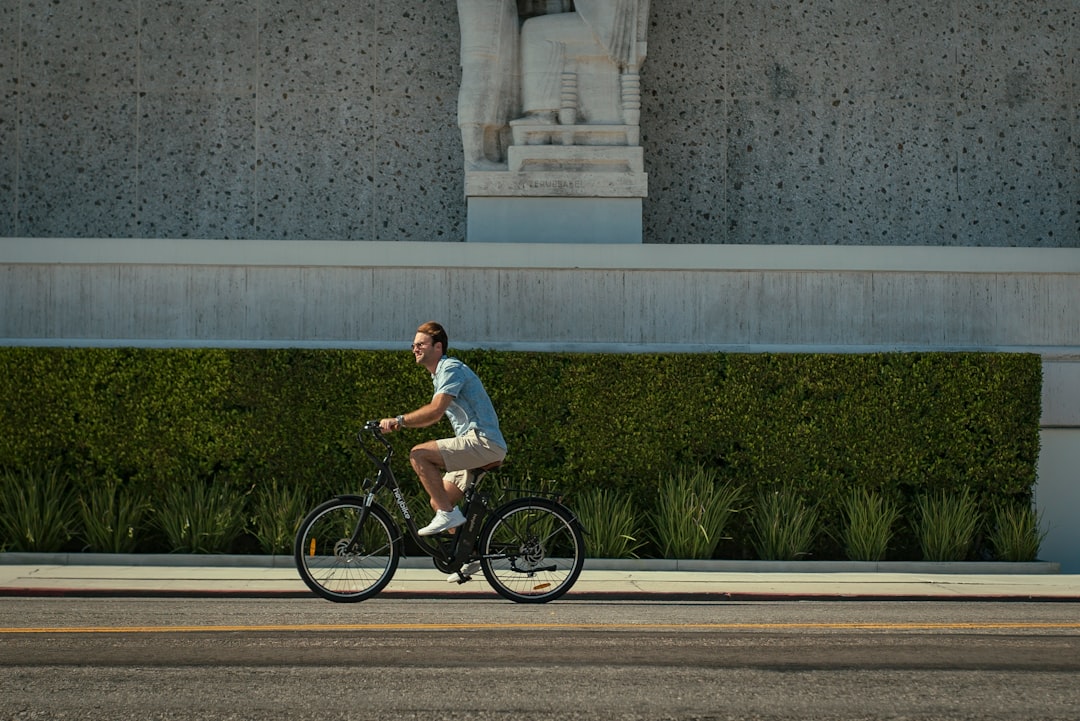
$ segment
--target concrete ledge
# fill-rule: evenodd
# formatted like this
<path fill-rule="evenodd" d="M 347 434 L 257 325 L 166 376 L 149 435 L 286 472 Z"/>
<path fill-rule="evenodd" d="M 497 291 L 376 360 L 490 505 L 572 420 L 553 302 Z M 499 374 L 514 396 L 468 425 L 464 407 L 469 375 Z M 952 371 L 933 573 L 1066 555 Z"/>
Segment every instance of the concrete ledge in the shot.
<path fill-rule="evenodd" d="M 1005 575 L 1060 574 L 1060 564 L 1056 562 L 1039 561 L 1024 563 L 1000 562 L 906 562 L 808 561 L 764 561 L 706 560 L 684 559 L 680 560 L 644 559 L 589 559 L 586 567 L 602 567 L 612 570 L 677 571 L 743 573 L 899 573 Z"/>
<path fill-rule="evenodd" d="M 437 242 L 316 241 L 109 238 L 0 238 L 0 266 L 16 264 L 194 265 L 257 267 L 351 267 L 567 269 L 867 271 L 1021 274 L 1080 274 L 1080 249 L 1048 248 L 1000 248 L 895 246 L 668 245 L 650 244 L 613 246 L 588 244 L 488 243 L 478 247 L 463 243 Z"/>

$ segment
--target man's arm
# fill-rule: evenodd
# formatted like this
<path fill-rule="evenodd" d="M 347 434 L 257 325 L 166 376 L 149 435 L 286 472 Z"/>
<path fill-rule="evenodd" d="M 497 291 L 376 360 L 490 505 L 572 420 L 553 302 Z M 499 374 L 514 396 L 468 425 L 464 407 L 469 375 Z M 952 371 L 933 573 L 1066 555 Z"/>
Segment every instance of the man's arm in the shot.
<path fill-rule="evenodd" d="M 422 407 L 397 418 L 385 418 L 380 421 L 381 430 L 385 433 L 400 429 L 399 418 L 404 421 L 404 427 L 411 428 L 420 428 L 429 426 L 434 424 L 442 418 L 454 399 L 450 394 L 436 394 L 430 402 Z"/>

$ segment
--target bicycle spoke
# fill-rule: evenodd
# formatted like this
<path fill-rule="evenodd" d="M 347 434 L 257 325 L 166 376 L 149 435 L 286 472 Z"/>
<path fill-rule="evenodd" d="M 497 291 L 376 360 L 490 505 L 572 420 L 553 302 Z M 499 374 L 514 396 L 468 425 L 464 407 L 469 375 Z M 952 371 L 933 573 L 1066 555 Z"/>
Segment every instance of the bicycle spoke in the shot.
<path fill-rule="evenodd" d="M 583 564 L 584 552 L 580 531 L 573 525 L 572 515 L 559 505 L 542 499 L 522 499 L 496 511 L 481 543 L 484 564 L 488 581 L 501 595 L 519 602 L 543 602 L 560 596 L 575 582 Z"/>
<path fill-rule="evenodd" d="M 355 502 L 333 501 L 316 508 L 303 522 L 298 534 L 295 553 L 298 570 L 305 583 L 318 594 L 333 601 L 359 601 L 374 595 L 388 583 L 396 568 L 400 552 L 397 542 L 398 535 L 387 512 L 376 506 L 369 509 L 357 541 L 352 543 L 363 509 Z"/>

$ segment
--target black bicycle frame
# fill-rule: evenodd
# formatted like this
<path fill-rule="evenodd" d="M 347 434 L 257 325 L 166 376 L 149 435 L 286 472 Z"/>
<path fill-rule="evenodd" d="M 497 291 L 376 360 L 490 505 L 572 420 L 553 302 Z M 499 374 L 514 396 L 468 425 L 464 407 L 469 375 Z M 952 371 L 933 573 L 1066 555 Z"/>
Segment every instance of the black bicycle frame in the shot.
<path fill-rule="evenodd" d="M 393 447 L 378 431 L 378 425 L 372 421 L 365 425 L 364 429 L 357 434 L 363 451 L 378 469 L 376 480 L 363 498 L 361 514 L 349 545 L 351 549 L 358 545 L 362 528 L 379 491 L 388 486 L 405 521 L 408 532 L 416 544 L 425 554 L 446 564 L 462 564 L 468 560 L 478 539 L 483 520 L 488 511 L 487 499 L 475 489 L 487 471 L 475 468 L 476 478 L 466 496 L 466 523 L 457 529 L 453 544 L 431 542 L 428 538 L 419 535 L 419 530 L 391 467 Z M 366 431 L 385 447 L 385 456 L 381 458 L 369 448 L 364 437 Z"/>

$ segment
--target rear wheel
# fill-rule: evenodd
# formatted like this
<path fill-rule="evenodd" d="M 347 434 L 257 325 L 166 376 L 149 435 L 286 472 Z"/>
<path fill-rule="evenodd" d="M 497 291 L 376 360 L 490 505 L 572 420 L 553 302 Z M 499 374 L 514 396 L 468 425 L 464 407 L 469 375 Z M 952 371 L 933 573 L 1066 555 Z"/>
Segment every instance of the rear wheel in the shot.
<path fill-rule="evenodd" d="M 493 511 L 481 533 L 478 546 L 482 570 L 488 582 L 501 596 L 519 603 L 543 603 L 559 598 L 573 586 L 582 570 L 585 554 L 582 532 L 572 512 L 564 506 L 548 499 L 524 498 L 512 501 Z"/>
<path fill-rule="evenodd" d="M 369 508 L 356 543 L 352 542 L 364 506 L 360 500 L 334 499 L 317 507 L 303 520 L 297 533 L 294 552 L 298 572 L 308 587 L 318 595 L 335 602 L 356 602 L 371 598 L 384 588 L 393 577 L 401 556 L 400 533 L 387 511 L 375 504 Z"/>

